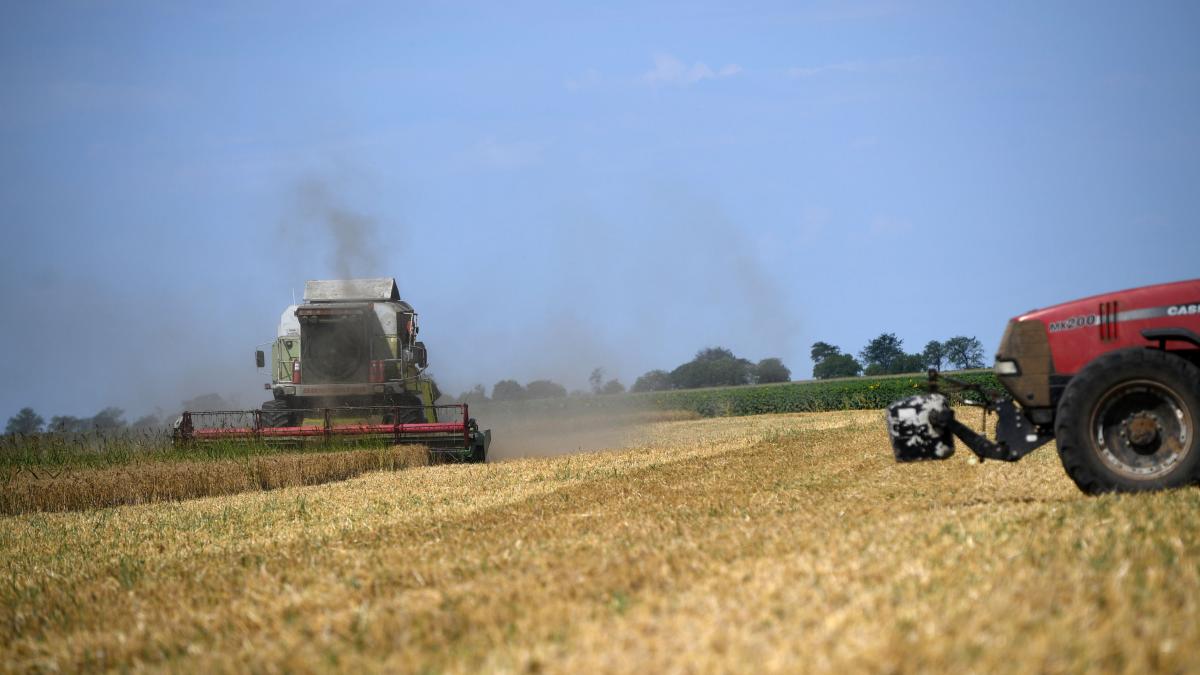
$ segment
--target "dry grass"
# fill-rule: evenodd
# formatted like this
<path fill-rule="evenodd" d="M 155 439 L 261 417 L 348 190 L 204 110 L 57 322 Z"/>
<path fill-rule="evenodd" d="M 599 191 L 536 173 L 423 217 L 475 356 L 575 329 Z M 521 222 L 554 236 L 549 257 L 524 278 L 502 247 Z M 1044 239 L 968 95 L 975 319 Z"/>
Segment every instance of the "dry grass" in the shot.
<path fill-rule="evenodd" d="M 29 515 L 0 519 L 0 563 L 8 578 L 0 588 L 0 661 L 7 670 L 135 669 L 303 671 L 341 669 L 416 671 L 722 671 L 1180 672 L 1197 670 L 1193 650 L 1200 637 L 1200 545 L 1193 531 L 1200 491 L 1192 489 L 1157 495 L 1084 498 L 1065 477 L 1052 450 L 1044 449 L 1018 465 L 972 465 L 961 457 L 939 464 L 894 465 L 878 413 L 829 413 L 659 423 L 643 447 L 616 452 L 372 474 L 343 483 L 82 513 Z"/>
<path fill-rule="evenodd" d="M 318 453 L 285 453 L 242 457 L 235 459 L 190 461 L 182 460 L 142 461 L 111 467 L 92 468 L 50 467 L 16 472 L 4 483 L 0 496 L 0 514 L 15 514 L 42 511 L 71 511 L 123 505 L 178 500 L 295 486 L 316 485 L 355 477 L 369 471 L 393 470 L 429 464 L 429 452 L 422 446 L 395 446 L 397 447 Z"/>

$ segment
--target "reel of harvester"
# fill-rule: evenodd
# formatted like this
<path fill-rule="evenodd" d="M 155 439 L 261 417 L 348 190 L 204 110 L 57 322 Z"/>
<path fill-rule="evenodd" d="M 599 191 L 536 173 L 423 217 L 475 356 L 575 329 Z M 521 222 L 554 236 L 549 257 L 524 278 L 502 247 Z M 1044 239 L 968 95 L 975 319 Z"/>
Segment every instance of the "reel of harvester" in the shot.
<path fill-rule="evenodd" d="M 201 444 L 249 442 L 292 447 L 301 447 L 311 443 L 358 445 L 422 445 L 428 447 L 432 460 L 447 462 L 485 462 L 492 431 L 479 429 L 466 404 L 428 406 L 375 406 L 311 408 L 289 410 L 289 426 L 271 426 L 272 411 L 255 410 L 239 411 L 184 411 L 173 427 L 173 439 L 176 447 L 190 447 Z"/>
<path fill-rule="evenodd" d="M 980 460 L 989 459 L 1016 461 L 1051 439 L 1053 435 L 1029 423 L 1010 398 L 998 396 L 977 385 L 939 374 L 937 370 L 930 369 L 925 392 L 894 402 L 886 410 L 887 424 L 895 458 L 898 462 L 947 459 L 954 454 L 954 437 L 959 438 Z M 996 437 L 994 441 L 964 425 L 956 418 L 947 394 L 972 393 L 977 399 L 964 398 L 962 403 L 983 408 L 985 433 L 987 414 L 997 413 Z"/>

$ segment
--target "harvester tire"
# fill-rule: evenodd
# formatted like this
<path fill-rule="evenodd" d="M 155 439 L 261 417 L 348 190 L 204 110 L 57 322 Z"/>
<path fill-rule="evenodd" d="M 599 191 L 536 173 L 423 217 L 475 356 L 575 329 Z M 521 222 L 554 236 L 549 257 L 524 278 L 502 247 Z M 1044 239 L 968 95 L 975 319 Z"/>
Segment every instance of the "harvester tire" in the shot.
<path fill-rule="evenodd" d="M 398 414 L 394 414 L 390 411 L 384 414 L 384 422 L 389 424 L 404 423 L 422 423 L 427 421 L 425 411 L 421 399 L 414 396 L 406 396 L 393 401 L 392 404 L 400 407 Z"/>
<path fill-rule="evenodd" d="M 1095 359 L 1070 381 L 1058 405 L 1055 427 L 1058 452 L 1066 472 L 1082 491 L 1089 494 L 1152 491 L 1187 486 L 1200 478 L 1200 375 L 1200 368 L 1178 356 L 1158 349 L 1131 348 L 1111 352 Z"/>
<path fill-rule="evenodd" d="M 263 427 L 282 427 L 291 426 L 291 415 L 286 401 L 272 400 L 262 404 L 261 409 L 261 422 Z"/>

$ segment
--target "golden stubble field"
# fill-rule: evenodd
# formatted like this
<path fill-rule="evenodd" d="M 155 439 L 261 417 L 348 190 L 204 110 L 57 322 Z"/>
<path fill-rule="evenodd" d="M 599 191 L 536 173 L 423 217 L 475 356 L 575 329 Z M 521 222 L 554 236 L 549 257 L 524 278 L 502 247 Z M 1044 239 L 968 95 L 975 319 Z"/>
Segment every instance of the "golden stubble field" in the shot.
<path fill-rule="evenodd" d="M 1050 446 L 1017 465 L 969 464 L 962 454 L 945 463 L 899 466 L 892 463 L 879 412 L 848 412 L 648 423 L 636 448 L 471 466 L 436 466 L 373 474 L 335 484 L 83 512 L 13 516 L 0 519 L 0 662 L 6 670 L 121 669 L 303 671 L 595 671 L 1176 672 L 1197 671 L 1200 552 L 1195 527 L 1200 489 L 1145 496 L 1085 498 L 1070 484 Z"/>

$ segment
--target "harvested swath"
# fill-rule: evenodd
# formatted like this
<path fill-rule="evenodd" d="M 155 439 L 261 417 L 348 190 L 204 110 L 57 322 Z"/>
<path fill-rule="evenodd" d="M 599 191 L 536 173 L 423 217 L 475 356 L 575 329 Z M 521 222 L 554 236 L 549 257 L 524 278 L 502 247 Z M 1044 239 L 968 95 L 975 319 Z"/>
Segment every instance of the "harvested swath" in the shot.
<path fill-rule="evenodd" d="M 282 453 L 325 453 L 379 446 L 378 442 L 365 445 L 351 438 L 318 439 L 299 445 L 285 446 L 256 442 L 249 439 L 232 439 L 178 446 L 167 431 L 111 429 L 75 433 L 50 432 L 33 434 L 0 434 L 0 482 L 5 481 L 13 474 L 28 470 L 38 473 L 56 474 L 64 469 L 117 467 L 136 463 L 178 461 L 240 460 Z"/>
<path fill-rule="evenodd" d="M 429 452 L 424 446 L 401 446 L 320 453 L 285 453 L 221 460 L 142 461 L 115 467 L 74 469 L 70 467 L 56 468 L 26 468 L 12 473 L 0 492 L 0 513 L 11 514 L 41 511 L 71 511 L 113 506 L 179 500 L 296 486 L 313 485 L 348 479 L 371 471 L 388 471 L 429 464 Z"/>

